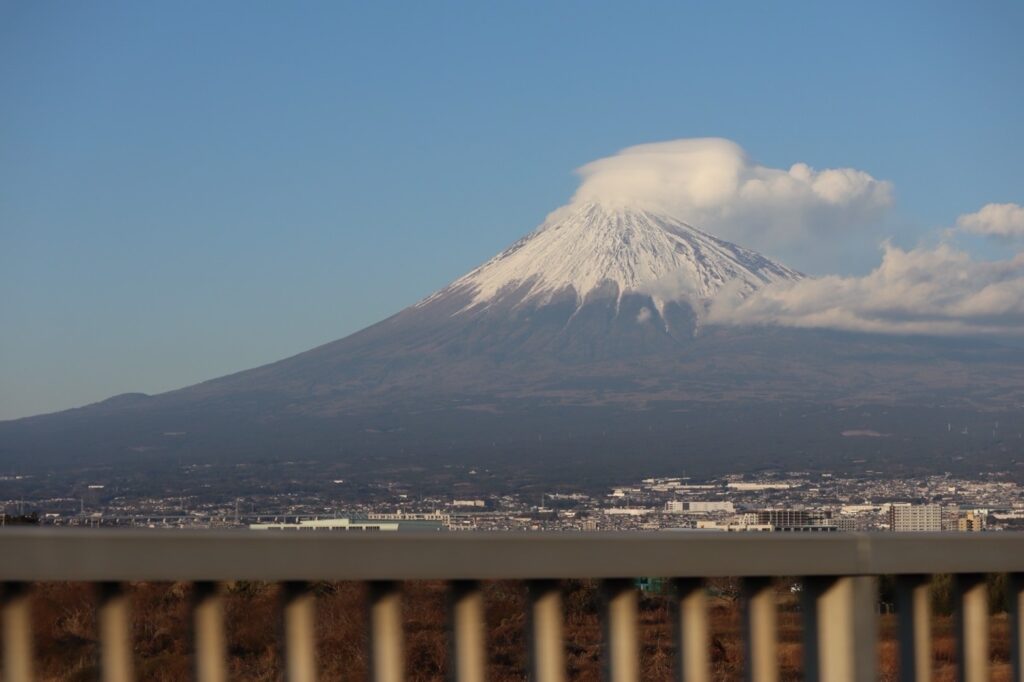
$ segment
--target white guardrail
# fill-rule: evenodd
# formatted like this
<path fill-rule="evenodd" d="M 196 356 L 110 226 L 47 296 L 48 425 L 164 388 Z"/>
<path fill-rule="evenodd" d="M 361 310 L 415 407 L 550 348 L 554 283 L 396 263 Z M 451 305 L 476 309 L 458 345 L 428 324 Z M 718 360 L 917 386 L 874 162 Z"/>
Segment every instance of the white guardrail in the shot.
<path fill-rule="evenodd" d="M 138 581 L 192 581 L 195 678 L 203 682 L 221 682 L 227 678 L 224 629 L 219 582 L 237 580 L 275 581 L 285 584 L 282 611 L 286 679 L 304 682 L 316 679 L 316 655 L 314 639 L 315 598 L 307 586 L 310 581 L 366 581 L 369 585 L 370 672 L 373 682 L 398 682 L 405 679 L 399 584 L 403 580 L 449 580 L 449 631 L 454 681 L 479 682 L 487 678 L 482 580 L 519 579 L 528 585 L 529 678 L 541 682 L 566 680 L 560 579 L 590 578 L 602 580 L 606 679 L 616 682 L 639 681 L 638 598 L 633 577 L 662 577 L 672 580 L 678 681 L 710 681 L 709 624 L 702 579 L 728 576 L 742 579 L 745 679 L 760 682 L 778 680 L 776 605 L 772 577 L 791 576 L 803 579 L 804 669 L 808 681 L 863 682 L 877 679 L 877 575 L 896 575 L 900 680 L 930 681 L 932 656 L 929 575 L 955 574 L 959 679 L 969 682 L 989 680 L 987 574 L 1009 574 L 1013 681 L 1023 682 L 1024 533 L 806 535 L 663 532 L 641 533 L 422 533 L 78 530 L 8 528 L 0 531 L 0 580 L 2 584 L 3 682 L 32 681 L 31 583 L 47 581 L 92 581 L 100 584 L 99 616 L 103 679 L 110 682 L 133 680 L 129 605 L 124 583 Z"/>

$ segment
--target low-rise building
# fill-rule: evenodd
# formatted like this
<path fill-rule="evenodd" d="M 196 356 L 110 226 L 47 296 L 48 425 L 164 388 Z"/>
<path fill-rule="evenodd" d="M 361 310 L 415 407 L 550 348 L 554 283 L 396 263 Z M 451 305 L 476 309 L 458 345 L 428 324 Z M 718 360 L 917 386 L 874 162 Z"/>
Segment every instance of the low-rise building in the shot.
<path fill-rule="evenodd" d="M 958 520 L 958 531 L 963 532 L 978 532 L 984 530 L 985 526 L 985 518 L 982 514 L 972 510 L 968 510 Z"/>

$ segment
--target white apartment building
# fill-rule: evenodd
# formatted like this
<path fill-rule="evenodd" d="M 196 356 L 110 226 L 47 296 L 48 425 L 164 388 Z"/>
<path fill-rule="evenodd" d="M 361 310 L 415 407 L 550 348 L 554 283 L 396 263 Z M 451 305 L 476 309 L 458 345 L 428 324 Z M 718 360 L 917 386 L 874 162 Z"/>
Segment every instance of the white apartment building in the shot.
<path fill-rule="evenodd" d="M 942 506 L 933 504 L 925 505 L 915 505 L 907 503 L 892 504 L 889 509 L 889 527 L 892 532 L 937 532 L 942 530 Z"/>

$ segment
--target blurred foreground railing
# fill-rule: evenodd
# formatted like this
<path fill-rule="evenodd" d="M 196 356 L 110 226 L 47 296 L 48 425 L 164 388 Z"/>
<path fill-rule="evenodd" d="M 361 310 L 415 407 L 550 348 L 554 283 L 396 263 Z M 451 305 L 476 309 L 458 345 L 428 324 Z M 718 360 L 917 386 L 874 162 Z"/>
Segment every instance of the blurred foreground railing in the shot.
<path fill-rule="evenodd" d="M 1021 654 L 1024 643 L 1024 534 L 839 534 L 826 536 L 726 533 L 352 533 L 4 529 L 0 534 L 0 580 L 2 587 L 2 681 L 33 680 L 29 583 L 43 581 L 93 581 L 100 584 L 99 619 L 103 680 L 117 682 L 133 679 L 129 606 L 122 584 L 135 581 L 192 581 L 195 585 L 192 610 L 196 680 L 218 682 L 227 678 L 224 622 L 218 582 L 240 580 L 275 581 L 283 584 L 282 618 L 285 678 L 303 682 L 316 678 L 315 601 L 307 585 L 312 581 L 366 581 L 369 585 L 370 675 L 377 682 L 404 680 L 400 581 L 448 580 L 452 679 L 462 682 L 486 679 L 484 603 L 479 580 L 520 579 L 527 584 L 530 678 L 539 682 L 566 680 L 559 579 L 592 578 L 603 581 L 606 679 L 621 682 L 639 681 L 638 597 L 632 577 L 662 577 L 672 579 L 678 680 L 710 681 L 708 616 L 702 579 L 720 577 L 742 578 L 745 679 L 766 682 L 778 680 L 777 623 L 773 576 L 802 577 L 805 679 L 837 682 L 877 680 L 877 575 L 896 575 L 901 681 L 931 680 L 932 652 L 928 576 L 939 573 L 955 574 L 959 679 L 970 682 L 989 679 L 987 574 L 1010 574 L 1012 680 L 1024 682 Z"/>

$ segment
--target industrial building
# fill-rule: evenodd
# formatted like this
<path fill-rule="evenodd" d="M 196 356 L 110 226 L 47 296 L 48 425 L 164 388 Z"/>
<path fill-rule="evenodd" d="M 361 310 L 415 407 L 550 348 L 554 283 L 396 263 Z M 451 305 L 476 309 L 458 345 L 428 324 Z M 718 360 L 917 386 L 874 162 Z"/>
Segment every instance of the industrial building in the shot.
<path fill-rule="evenodd" d="M 285 530 L 355 532 L 439 531 L 447 529 L 440 523 L 435 521 L 419 520 L 393 520 L 365 519 L 355 520 L 348 518 L 328 518 L 303 520 L 291 523 L 285 522 L 263 523 L 249 524 L 249 530 Z"/>
<path fill-rule="evenodd" d="M 670 500 L 666 504 L 664 509 L 666 513 L 692 513 L 696 514 L 717 512 L 734 513 L 735 509 L 734 504 L 729 501 L 692 501 Z"/>

